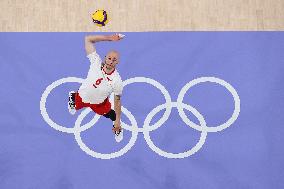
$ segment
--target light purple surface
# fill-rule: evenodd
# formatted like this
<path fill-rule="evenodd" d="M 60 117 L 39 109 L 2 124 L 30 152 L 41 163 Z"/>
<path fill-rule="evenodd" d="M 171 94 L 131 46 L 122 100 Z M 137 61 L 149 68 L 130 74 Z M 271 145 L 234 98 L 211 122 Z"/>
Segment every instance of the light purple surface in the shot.
<path fill-rule="evenodd" d="M 103 57 L 109 49 L 117 49 L 121 54 L 121 62 L 118 69 L 123 80 L 133 77 L 148 77 L 159 81 L 169 92 L 173 101 L 176 101 L 180 89 L 188 82 L 198 77 L 211 76 L 220 78 L 231 84 L 237 91 L 241 100 L 241 112 L 236 122 L 229 128 L 217 133 L 209 133 L 203 148 L 192 156 L 184 159 L 168 159 L 160 156 L 151 150 L 140 133 L 134 147 L 126 154 L 116 159 L 108 160 L 95 159 L 81 150 L 74 139 L 74 135 L 59 132 L 50 127 L 41 116 L 39 106 L 41 95 L 48 85 L 61 78 L 71 76 L 82 78 L 86 76 L 89 66 L 84 49 L 84 33 L 0 33 L 0 76 L 1 91 L 0 106 L 0 189 L 73 189 L 108 188 L 189 189 L 216 188 L 245 189 L 284 188 L 284 150 L 283 146 L 284 96 L 283 74 L 284 70 L 284 32 L 151 32 L 149 33 L 125 33 L 125 39 L 118 42 L 101 42 L 96 45 L 98 53 Z M 223 123 L 231 116 L 233 109 L 233 99 L 227 90 L 217 85 L 205 83 L 194 87 L 187 93 L 184 102 L 192 105 L 203 115 L 208 125 L 213 126 Z M 164 125 L 150 134 L 155 144 L 166 151 L 177 153 L 187 150 L 195 145 L 201 133 L 184 124 L 174 108 L 170 117 Z M 124 88 L 122 100 L 123 106 L 133 113 L 140 127 L 149 112 L 158 105 L 164 103 L 163 95 L 155 88 L 146 84 L 133 84 Z M 125 131 L 125 139 L 120 145 L 115 142 L 111 129 L 111 122 L 103 117 L 94 127 L 82 133 L 83 140 L 91 148 L 102 153 L 108 153 L 119 150 L 129 141 L 130 132 Z M 48 96 L 47 107 L 50 117 L 58 123 L 68 127 L 73 127 L 78 114 L 71 116 L 66 107 L 68 90 L 77 90 L 80 84 L 68 83 L 57 88 Z M 89 121 L 93 115 L 89 114 L 82 123 Z M 151 123 L 163 115 L 161 111 Z M 196 118 L 187 112 L 190 118 L 196 122 Z M 123 116 L 123 121 L 130 122 Z"/>

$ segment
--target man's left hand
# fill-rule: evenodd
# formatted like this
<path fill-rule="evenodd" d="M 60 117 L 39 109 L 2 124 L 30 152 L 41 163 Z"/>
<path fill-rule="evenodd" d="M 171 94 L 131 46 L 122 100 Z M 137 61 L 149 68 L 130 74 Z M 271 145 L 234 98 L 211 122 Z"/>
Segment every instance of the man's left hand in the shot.
<path fill-rule="evenodd" d="M 119 132 L 121 129 L 120 121 L 115 121 L 114 126 L 114 128 L 112 130 L 115 132 Z"/>

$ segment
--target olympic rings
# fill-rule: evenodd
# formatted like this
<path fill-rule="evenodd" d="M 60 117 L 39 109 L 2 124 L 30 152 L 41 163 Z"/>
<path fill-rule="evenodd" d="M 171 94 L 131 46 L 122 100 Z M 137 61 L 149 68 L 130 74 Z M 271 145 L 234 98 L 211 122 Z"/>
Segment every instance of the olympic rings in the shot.
<path fill-rule="evenodd" d="M 40 109 L 44 120 L 53 128 L 59 131 L 67 133 L 74 133 L 75 139 L 79 146 L 84 152 L 93 157 L 103 159 L 112 159 L 121 156 L 130 150 L 134 145 L 137 139 L 139 132 L 143 133 L 145 141 L 152 150 L 161 156 L 168 158 L 184 158 L 192 155 L 201 149 L 206 140 L 207 134 L 209 132 L 216 132 L 224 130 L 233 124 L 239 116 L 240 110 L 240 99 L 236 90 L 227 82 L 218 78 L 212 77 L 200 77 L 189 82 L 181 89 L 176 102 L 172 102 L 169 92 L 165 88 L 165 87 L 158 82 L 152 79 L 143 77 L 136 77 L 128 79 L 123 82 L 124 87 L 130 84 L 137 83 L 147 83 L 159 89 L 165 98 L 165 103 L 157 106 L 147 115 L 142 128 L 139 128 L 136 120 L 132 113 L 122 106 L 122 112 L 127 116 L 131 123 L 131 126 L 121 121 L 122 127 L 126 130 L 131 131 L 132 135 L 128 144 L 119 151 L 107 154 L 103 154 L 92 150 L 86 146 L 81 137 L 81 132 L 91 128 L 100 119 L 100 115 L 96 114 L 92 120 L 84 125 L 80 126 L 86 115 L 91 112 L 91 109 L 87 109 L 83 110 L 76 120 L 73 128 L 69 128 L 59 125 L 49 118 L 46 108 L 46 101 L 48 96 L 53 89 L 64 83 L 71 82 L 82 83 L 84 79 L 72 77 L 68 77 L 57 80 L 46 88 L 42 95 L 40 103 Z M 193 86 L 204 82 L 211 82 L 216 83 L 224 87 L 232 94 L 234 101 L 234 106 L 235 108 L 231 117 L 224 123 L 215 127 L 208 127 L 204 118 L 194 107 L 183 103 L 183 99 L 187 91 Z M 185 152 L 179 153 L 172 153 L 164 151 L 157 147 L 150 138 L 150 132 L 155 130 L 162 126 L 169 117 L 171 113 L 171 109 L 176 107 L 182 120 L 189 126 L 194 129 L 201 132 L 200 138 L 196 145 L 191 149 Z M 183 109 L 186 109 L 196 116 L 199 121 L 200 125 L 198 125 L 189 120 Z M 150 125 L 151 120 L 157 113 L 165 108 L 165 112 L 160 120 L 154 124 Z"/>

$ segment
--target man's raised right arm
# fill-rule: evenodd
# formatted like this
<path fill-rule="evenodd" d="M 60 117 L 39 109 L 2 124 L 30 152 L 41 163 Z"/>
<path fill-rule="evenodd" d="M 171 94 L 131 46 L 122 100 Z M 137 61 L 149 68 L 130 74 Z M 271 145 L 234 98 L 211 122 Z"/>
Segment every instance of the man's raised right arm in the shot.
<path fill-rule="evenodd" d="M 85 48 L 87 55 L 88 55 L 96 51 L 94 44 L 94 43 L 102 41 L 117 41 L 121 39 L 118 34 L 113 34 L 115 35 L 89 35 L 85 36 Z"/>

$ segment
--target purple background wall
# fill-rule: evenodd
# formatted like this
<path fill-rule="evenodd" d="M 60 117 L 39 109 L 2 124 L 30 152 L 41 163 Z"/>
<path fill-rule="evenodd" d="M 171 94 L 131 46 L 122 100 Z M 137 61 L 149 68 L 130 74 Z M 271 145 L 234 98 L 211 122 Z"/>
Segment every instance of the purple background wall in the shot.
<path fill-rule="evenodd" d="M 135 145 L 128 153 L 116 159 L 108 160 L 95 159 L 81 150 L 74 139 L 73 135 L 59 132 L 51 128 L 43 119 L 40 113 L 39 104 L 41 95 L 48 85 L 61 78 L 71 76 L 84 78 L 90 65 L 85 55 L 83 39 L 86 33 L 0 33 L 0 96 L 0 189 L 29 189 L 34 188 L 49 189 L 114 188 L 183 188 L 219 188 L 284 188 L 284 163 L 283 159 L 284 87 L 283 83 L 284 59 L 284 32 L 148 32 L 146 33 L 124 33 L 127 38 L 118 42 L 102 42 L 97 44 L 97 51 L 103 57 L 109 49 L 117 49 L 121 54 L 121 62 L 118 68 L 123 80 L 139 76 L 152 78 L 163 84 L 170 93 L 174 102 L 180 90 L 190 80 L 203 76 L 214 76 L 229 82 L 237 91 L 241 100 L 241 112 L 236 122 L 229 128 L 217 133 L 209 133 L 206 142 L 200 151 L 186 159 L 167 159 L 156 154 L 147 145 L 140 133 Z M 213 126 L 223 123 L 230 117 L 233 110 L 233 101 L 231 95 L 223 88 L 217 85 L 204 83 L 193 88 L 187 94 L 183 102 L 192 105 L 203 115 L 208 125 Z M 162 127 L 152 132 L 151 136 L 156 145 L 167 151 L 178 153 L 189 149 L 195 145 L 201 133 L 188 127 L 180 118 L 176 109 L 173 109 L 170 117 Z M 122 100 L 123 105 L 132 112 L 140 127 L 149 112 L 158 105 L 164 103 L 164 98 L 158 90 L 149 85 L 140 83 L 125 87 Z M 102 153 L 109 153 L 121 149 L 129 140 L 131 132 L 125 131 L 125 138 L 121 144 L 115 143 L 111 129 L 111 123 L 102 117 L 95 126 L 82 133 L 83 141 L 91 148 Z M 78 114 L 71 116 L 66 107 L 68 90 L 77 90 L 80 84 L 68 83 L 56 88 L 48 98 L 47 107 L 50 117 L 58 123 L 68 127 L 73 127 Z M 155 118 L 152 123 L 162 116 L 161 111 Z M 84 123 L 90 120 L 93 115 L 89 114 Z M 191 119 L 196 121 L 196 118 L 187 112 Z M 123 116 L 122 120 L 128 122 L 127 118 Z"/>

